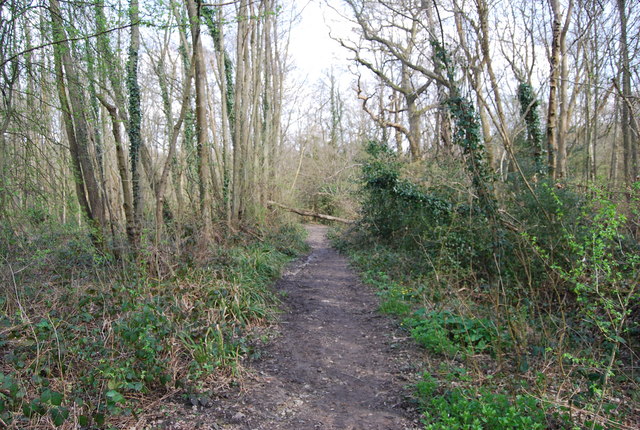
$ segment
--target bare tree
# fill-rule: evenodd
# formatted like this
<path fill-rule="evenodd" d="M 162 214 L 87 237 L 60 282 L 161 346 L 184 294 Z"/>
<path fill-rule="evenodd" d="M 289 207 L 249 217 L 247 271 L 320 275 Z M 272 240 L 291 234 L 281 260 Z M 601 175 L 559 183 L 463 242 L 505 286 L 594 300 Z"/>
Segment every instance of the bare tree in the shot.
<path fill-rule="evenodd" d="M 57 42 L 54 46 L 55 65 L 59 98 L 62 109 L 72 162 L 77 196 L 84 213 L 90 221 L 94 229 L 94 242 L 102 248 L 103 234 L 106 218 L 100 187 L 90 153 L 91 138 L 85 114 L 85 97 L 83 86 L 71 55 L 71 50 L 67 40 L 67 35 L 63 25 L 62 13 L 57 0 L 50 0 L 49 7 L 54 37 Z"/>
<path fill-rule="evenodd" d="M 392 2 L 380 2 L 374 3 L 366 1 L 346 0 L 361 33 L 362 39 L 367 45 L 340 40 L 341 45 L 353 53 L 356 62 L 367 69 L 392 89 L 403 96 L 408 126 L 395 129 L 404 134 L 408 141 L 412 158 L 419 159 L 422 155 L 422 118 L 424 111 L 435 107 L 430 105 L 425 108 L 420 108 L 419 99 L 429 88 L 434 81 L 442 85 L 447 85 L 446 80 L 435 71 L 431 71 L 419 63 L 427 58 L 422 50 L 432 37 L 422 24 L 422 9 L 402 8 Z M 369 57 L 377 55 L 383 57 L 377 64 Z"/>
<path fill-rule="evenodd" d="M 623 161 L 625 176 L 627 183 L 638 181 L 638 141 L 640 138 L 638 131 L 637 121 L 634 115 L 630 101 L 632 95 L 631 88 L 631 67 L 629 55 L 628 26 L 626 0 L 617 0 L 617 7 L 620 20 L 620 45 L 619 72 L 622 83 L 622 88 L 618 90 L 621 98 L 621 127 L 623 142 L 624 159 Z"/>
<path fill-rule="evenodd" d="M 187 0 L 186 4 L 189 18 L 193 52 L 196 105 L 196 128 L 197 142 L 200 216 L 203 223 L 203 231 L 205 238 L 211 234 L 211 207 L 212 203 L 209 182 L 209 172 L 208 126 L 206 96 L 206 74 L 200 28 L 202 3 L 198 0 Z"/>

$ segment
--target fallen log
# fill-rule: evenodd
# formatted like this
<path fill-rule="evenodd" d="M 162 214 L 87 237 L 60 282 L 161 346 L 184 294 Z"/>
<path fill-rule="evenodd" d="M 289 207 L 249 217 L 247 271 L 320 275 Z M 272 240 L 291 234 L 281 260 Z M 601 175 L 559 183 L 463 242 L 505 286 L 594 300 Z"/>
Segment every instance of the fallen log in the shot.
<path fill-rule="evenodd" d="M 339 222 L 347 224 L 351 224 L 356 221 L 347 219 L 324 214 L 317 213 L 306 210 L 293 208 L 289 207 L 277 202 L 271 201 L 267 201 L 267 205 L 270 207 L 274 206 L 302 216 L 307 216 L 325 220 Z"/>

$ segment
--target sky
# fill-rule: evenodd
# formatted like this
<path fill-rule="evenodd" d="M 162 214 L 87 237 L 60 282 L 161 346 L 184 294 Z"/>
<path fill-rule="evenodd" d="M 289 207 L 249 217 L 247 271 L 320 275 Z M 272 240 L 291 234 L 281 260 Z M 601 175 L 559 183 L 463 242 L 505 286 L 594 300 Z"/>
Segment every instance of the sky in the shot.
<path fill-rule="evenodd" d="M 292 28 L 289 52 L 296 67 L 295 73 L 302 79 L 306 78 L 308 83 L 313 83 L 324 77 L 332 68 L 338 73 L 347 73 L 348 52 L 329 36 L 330 31 L 335 34 L 344 34 L 350 31 L 351 25 L 343 19 L 333 10 L 325 5 L 323 0 L 295 0 L 296 9 L 301 10 L 299 22 Z M 328 0 L 337 7 L 341 2 L 334 0 Z"/>

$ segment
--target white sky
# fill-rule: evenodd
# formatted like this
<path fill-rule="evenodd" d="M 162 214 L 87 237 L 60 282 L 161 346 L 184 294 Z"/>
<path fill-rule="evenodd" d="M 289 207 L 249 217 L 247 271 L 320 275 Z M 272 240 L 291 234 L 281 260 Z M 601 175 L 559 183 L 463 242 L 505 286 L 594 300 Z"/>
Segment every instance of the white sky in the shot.
<path fill-rule="evenodd" d="M 351 25 L 339 16 L 321 0 L 295 0 L 295 5 L 298 10 L 302 10 L 300 20 L 292 29 L 289 52 L 296 68 L 296 74 L 302 79 L 306 78 L 307 82 L 313 84 L 323 77 L 333 68 L 337 74 L 348 73 L 346 67 L 348 63 L 348 52 L 329 36 L 330 31 L 335 34 L 344 34 L 350 31 Z M 338 8 L 341 2 L 337 0 L 328 0 Z"/>

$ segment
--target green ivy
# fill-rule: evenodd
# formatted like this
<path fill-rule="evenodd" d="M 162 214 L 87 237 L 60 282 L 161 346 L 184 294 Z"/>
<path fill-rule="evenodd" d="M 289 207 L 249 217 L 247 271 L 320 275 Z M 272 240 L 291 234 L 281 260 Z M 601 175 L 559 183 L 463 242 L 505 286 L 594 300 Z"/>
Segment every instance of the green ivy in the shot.
<path fill-rule="evenodd" d="M 428 192 L 417 185 L 400 177 L 401 164 L 397 156 L 387 145 L 373 141 L 368 143 L 366 150 L 369 156 L 362 167 L 362 180 L 364 185 L 365 197 L 362 210 L 364 223 L 369 226 L 374 234 L 388 240 L 395 234 L 411 226 L 412 231 L 420 222 L 444 223 L 449 219 L 452 212 L 452 206 L 448 201 Z"/>
<path fill-rule="evenodd" d="M 455 78 L 455 66 L 447 50 L 437 40 L 431 40 L 434 59 L 445 70 L 449 86 L 450 95 L 446 103 L 453 118 L 455 126 L 453 135 L 455 143 L 462 148 L 467 162 L 467 169 L 472 177 L 472 184 L 478 196 L 481 208 L 489 218 L 494 217 L 497 210 L 497 205 L 493 192 L 493 183 L 495 179 L 487 162 L 488 158 L 475 108 L 472 102 L 462 95 Z"/>
<path fill-rule="evenodd" d="M 539 102 L 536 98 L 531 85 L 523 82 L 518 86 L 518 98 L 520 103 L 521 113 L 524 117 L 527 129 L 527 142 L 528 146 L 532 152 L 535 164 L 535 171 L 539 174 L 545 174 L 546 166 L 544 159 L 545 149 L 543 143 L 543 135 L 540 123 L 540 119 L 538 111 Z"/>

